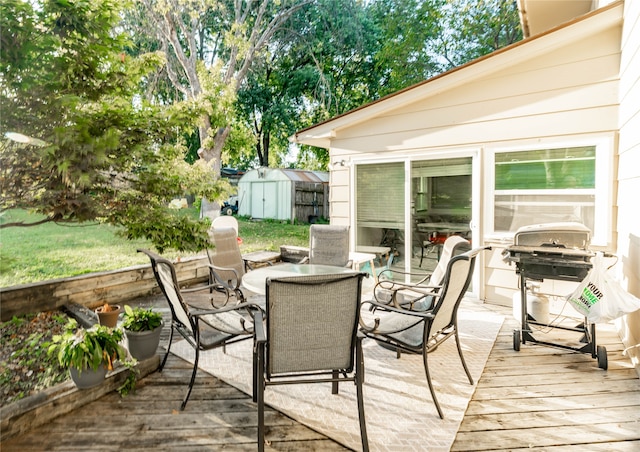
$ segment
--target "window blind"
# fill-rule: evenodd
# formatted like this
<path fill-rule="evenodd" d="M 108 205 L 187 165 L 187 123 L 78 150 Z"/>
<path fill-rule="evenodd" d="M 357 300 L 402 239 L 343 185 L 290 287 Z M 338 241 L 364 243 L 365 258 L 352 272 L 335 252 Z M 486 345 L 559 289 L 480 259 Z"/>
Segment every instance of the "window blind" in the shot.
<path fill-rule="evenodd" d="M 405 172 L 403 162 L 395 162 L 393 163 L 371 164 L 361 164 L 356 166 L 356 217 L 358 223 L 367 222 L 382 222 L 403 223 L 405 206 L 404 195 Z"/>

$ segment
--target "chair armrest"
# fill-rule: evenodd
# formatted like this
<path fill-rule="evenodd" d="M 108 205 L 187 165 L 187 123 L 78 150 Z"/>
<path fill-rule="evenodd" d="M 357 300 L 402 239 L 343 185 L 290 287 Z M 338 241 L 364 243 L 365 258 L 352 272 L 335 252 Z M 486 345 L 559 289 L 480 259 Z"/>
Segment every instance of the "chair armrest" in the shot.
<path fill-rule="evenodd" d="M 211 264 L 207 264 L 213 276 L 215 282 L 220 285 L 230 290 L 239 290 L 241 282 L 241 277 L 236 269 L 230 268 L 218 267 Z M 226 281 L 217 273 L 220 271 L 233 272 L 234 276 L 234 280 L 230 279 Z"/>
<path fill-rule="evenodd" d="M 210 309 L 205 309 L 194 307 L 190 313 L 197 321 L 201 321 L 216 330 L 224 333 L 236 335 L 251 335 L 254 333 L 255 325 L 251 325 L 253 317 L 252 313 L 256 311 L 261 312 L 261 307 L 253 302 L 245 302 L 235 305 L 218 308 Z M 207 316 L 217 316 L 221 314 L 235 312 L 238 317 L 232 318 L 234 324 L 237 320 L 237 326 L 232 326 L 229 317 L 225 317 L 223 327 L 219 324 L 215 325 L 215 317 L 207 319 Z M 245 310 L 248 313 L 244 315 L 237 311 Z"/>
<path fill-rule="evenodd" d="M 261 310 L 257 310 L 253 316 L 254 320 L 254 324 L 255 340 L 257 344 L 263 343 L 267 340 L 265 331 L 264 326 L 264 318 L 263 314 Z"/>
<path fill-rule="evenodd" d="M 309 262 L 309 257 L 307 256 L 305 257 L 298 262 L 297 264 L 305 264 Z"/>
<path fill-rule="evenodd" d="M 437 290 L 443 286 L 427 286 L 411 283 L 407 283 L 388 281 L 381 281 L 376 284 L 373 293 L 376 302 L 387 305 L 402 306 L 407 306 L 412 310 L 414 305 L 428 297 L 436 297 Z M 388 295 L 388 299 L 381 299 L 382 294 Z M 403 300 L 407 297 L 407 301 Z"/>
<path fill-rule="evenodd" d="M 212 284 L 208 284 L 204 286 L 200 286 L 196 287 L 181 289 L 181 293 L 186 294 L 195 293 L 213 288 L 217 288 L 220 284 L 216 283 Z"/>
<path fill-rule="evenodd" d="M 395 313 L 415 317 L 418 321 L 430 319 L 434 319 L 434 315 L 431 310 L 427 311 L 415 311 L 399 306 L 392 306 L 388 304 L 380 303 L 373 300 L 366 300 L 361 303 L 361 309 L 367 304 L 371 306 L 363 309 L 368 309 L 373 312 L 383 311 L 387 313 Z M 394 327 L 389 330 L 384 322 L 385 317 L 377 317 L 365 319 L 361 316 L 359 320 L 360 329 L 365 335 L 370 334 L 379 334 L 381 325 L 387 329 L 386 333 L 395 332 L 399 332 L 405 329 L 403 325 L 399 330 Z M 367 322 L 371 322 L 372 320 L 374 324 L 367 324 Z"/>
<path fill-rule="evenodd" d="M 242 310 L 256 310 L 261 312 L 262 308 L 257 304 L 253 302 L 244 302 L 232 305 L 209 309 L 203 309 L 185 302 L 190 309 L 191 315 L 195 317 L 200 317 L 206 315 L 216 314 L 220 314 L 226 312 Z"/>
<path fill-rule="evenodd" d="M 410 315 L 415 317 L 428 318 L 432 318 L 435 316 L 431 310 L 427 311 L 417 311 L 403 307 L 402 305 L 394 306 L 387 304 L 377 302 L 373 300 L 366 300 L 362 301 L 361 305 L 369 304 L 376 310 L 381 310 L 401 314 Z M 436 293 L 434 296 L 438 296 Z"/>
<path fill-rule="evenodd" d="M 408 275 L 413 278 L 417 277 L 421 278 L 414 284 L 421 284 L 430 279 L 432 273 L 420 273 L 408 272 L 386 268 L 380 272 L 381 276 L 383 273 L 388 274 L 390 273 L 392 277 L 391 279 L 403 279 L 399 277 L 397 278 L 393 278 L 393 275 L 402 276 Z"/>

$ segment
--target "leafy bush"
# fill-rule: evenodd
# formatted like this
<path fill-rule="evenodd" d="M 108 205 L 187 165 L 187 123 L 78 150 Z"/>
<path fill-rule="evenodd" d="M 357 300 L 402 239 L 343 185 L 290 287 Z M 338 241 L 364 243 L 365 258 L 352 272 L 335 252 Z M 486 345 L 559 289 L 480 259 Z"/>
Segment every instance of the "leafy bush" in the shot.
<path fill-rule="evenodd" d="M 64 334 L 53 336 L 53 343 L 49 348 L 49 353 L 56 354 L 60 365 L 67 368 L 73 367 L 81 372 L 88 369 L 97 370 L 103 363 L 109 370 L 113 370 L 113 362 L 117 360 L 124 362 L 127 358 L 127 351 L 120 343 L 123 338 L 123 331 L 118 328 L 111 328 L 100 325 L 95 325 L 89 329 L 79 328 L 75 319 L 70 319 L 65 328 Z"/>
<path fill-rule="evenodd" d="M 125 330 L 136 332 L 153 330 L 162 325 L 162 315 L 151 308 L 145 309 L 140 307 L 132 308 L 128 305 L 123 306 L 125 310 L 122 325 Z"/>

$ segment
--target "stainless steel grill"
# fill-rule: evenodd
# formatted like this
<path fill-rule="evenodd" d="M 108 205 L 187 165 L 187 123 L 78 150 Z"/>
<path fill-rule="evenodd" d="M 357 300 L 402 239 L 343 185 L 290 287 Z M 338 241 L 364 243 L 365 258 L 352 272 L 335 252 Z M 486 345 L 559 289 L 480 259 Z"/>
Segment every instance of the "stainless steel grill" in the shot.
<path fill-rule="evenodd" d="M 591 231 L 583 224 L 572 222 L 565 223 L 551 223 L 526 226 L 519 229 L 514 236 L 514 244 L 505 250 L 506 259 L 516 264 L 516 273 L 520 275 L 521 309 L 521 330 L 514 330 L 513 346 L 516 351 L 520 351 L 520 345 L 528 341 L 544 345 L 591 354 L 593 358 L 597 358 L 599 367 L 607 369 L 606 348 L 596 345 L 595 324 L 588 325 L 586 318 L 582 324 L 572 328 L 538 322 L 527 313 L 527 279 L 540 281 L 550 279 L 581 282 L 586 276 L 592 265 L 590 261 L 594 254 L 589 250 Z M 533 335 L 530 328 L 532 324 L 582 333 L 581 341 L 587 345 L 575 347 L 537 340 Z"/>
<path fill-rule="evenodd" d="M 567 222 L 569 223 L 553 223 L 525 226 L 517 231 L 514 238 L 514 245 L 507 249 L 508 259 L 516 264 L 518 273 L 525 273 L 528 279 L 542 280 L 546 278 L 573 281 L 582 281 L 591 267 L 590 258 L 594 255 L 589 249 L 591 231 L 581 223 Z"/>

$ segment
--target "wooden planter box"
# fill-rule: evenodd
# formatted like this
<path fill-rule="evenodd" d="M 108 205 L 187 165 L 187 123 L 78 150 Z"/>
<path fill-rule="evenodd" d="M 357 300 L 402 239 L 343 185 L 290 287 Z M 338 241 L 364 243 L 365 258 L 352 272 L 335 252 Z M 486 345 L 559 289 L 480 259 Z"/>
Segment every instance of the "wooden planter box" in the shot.
<path fill-rule="evenodd" d="M 159 289 L 149 263 L 113 271 L 103 272 L 30 284 L 0 288 L 0 308 L 2 322 L 17 316 L 31 313 L 55 310 L 66 304 L 76 303 L 87 308 L 92 309 L 105 303 L 116 304 L 157 293 Z M 1 408 L 0 440 L 4 440 L 49 421 L 115 390 L 122 384 L 128 373 L 125 368 L 119 368 L 107 375 L 104 383 L 94 388 L 78 390 L 70 380 Z M 185 286 L 208 281 L 208 258 L 204 255 L 186 258 L 175 264 L 178 278 Z M 138 363 L 139 379 L 158 369 L 160 357 L 157 355 Z"/>
<path fill-rule="evenodd" d="M 29 284 L 0 288 L 0 305 L 1 321 L 8 321 L 14 316 L 60 309 L 64 304 L 75 303 L 91 309 L 106 303 L 115 304 L 159 292 L 150 264 L 146 264 L 112 271 L 102 272 Z M 186 258 L 175 264 L 178 280 L 186 286 L 208 280 L 208 259 L 205 255 Z"/>
<path fill-rule="evenodd" d="M 78 389 L 71 380 L 62 383 L 0 408 L 0 442 L 12 437 L 49 422 L 58 417 L 95 400 L 115 390 L 123 384 L 129 373 L 128 369 L 121 366 L 108 374 L 103 384 L 89 389 Z M 159 367 L 160 355 L 156 355 L 137 364 L 138 373 L 138 380 L 153 372 Z"/>

